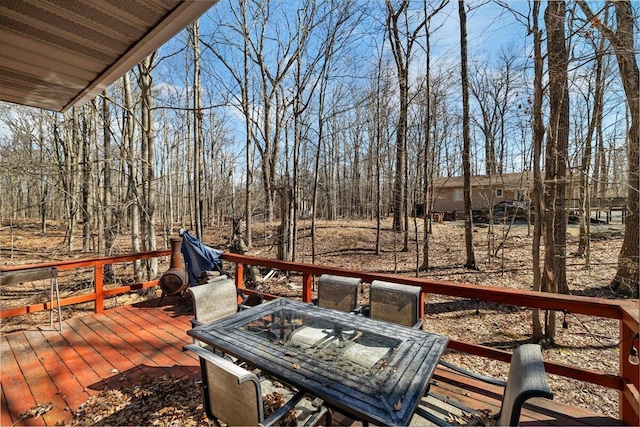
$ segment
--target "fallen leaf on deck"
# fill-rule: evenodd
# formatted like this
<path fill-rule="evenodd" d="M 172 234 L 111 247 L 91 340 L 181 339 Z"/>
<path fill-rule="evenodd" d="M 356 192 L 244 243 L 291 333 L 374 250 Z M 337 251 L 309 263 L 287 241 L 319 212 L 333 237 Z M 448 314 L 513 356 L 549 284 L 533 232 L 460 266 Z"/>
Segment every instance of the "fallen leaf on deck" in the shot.
<path fill-rule="evenodd" d="M 19 421 L 33 418 L 33 419 L 37 418 L 50 411 L 53 407 L 52 403 L 44 403 L 35 406 L 19 415 Z"/>

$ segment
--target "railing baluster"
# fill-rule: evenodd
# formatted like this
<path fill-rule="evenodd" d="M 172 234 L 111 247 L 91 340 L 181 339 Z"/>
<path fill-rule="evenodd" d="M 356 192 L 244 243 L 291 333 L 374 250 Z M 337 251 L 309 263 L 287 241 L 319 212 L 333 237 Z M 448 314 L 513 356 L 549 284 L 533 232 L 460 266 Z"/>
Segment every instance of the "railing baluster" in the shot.
<path fill-rule="evenodd" d="M 312 301 L 312 291 L 313 279 L 313 275 L 309 273 L 304 273 L 303 275 L 302 292 L 302 298 L 303 302 L 307 302 L 307 303 Z"/>
<path fill-rule="evenodd" d="M 103 269 L 103 264 L 98 262 L 94 263 L 94 288 L 96 297 L 95 302 L 95 313 L 103 313 L 104 309 Z"/>
<path fill-rule="evenodd" d="M 619 374 L 625 382 L 635 385 L 635 396 L 627 391 L 626 384 L 623 390 L 619 391 L 619 416 L 621 421 L 628 425 L 637 425 L 640 420 L 637 395 L 639 389 L 640 375 L 639 366 L 631 364 L 628 359 L 631 347 L 635 341 L 633 338 L 634 332 L 623 320 L 620 323 L 620 347 L 619 345 L 620 367 Z"/>
<path fill-rule="evenodd" d="M 244 264 L 239 263 L 235 263 L 235 280 L 237 289 L 244 288 L 244 280 L 243 276 L 244 270 Z"/>

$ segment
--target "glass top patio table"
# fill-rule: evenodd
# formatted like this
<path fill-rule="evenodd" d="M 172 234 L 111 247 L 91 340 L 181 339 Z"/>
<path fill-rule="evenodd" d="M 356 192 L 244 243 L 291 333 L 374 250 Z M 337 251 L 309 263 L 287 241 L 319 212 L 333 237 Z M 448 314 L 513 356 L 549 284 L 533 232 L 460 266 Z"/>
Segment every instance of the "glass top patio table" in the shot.
<path fill-rule="evenodd" d="M 386 425 L 407 425 L 427 386 L 440 357 L 449 341 L 443 336 L 286 299 L 280 298 L 207 324 L 193 328 L 188 334 L 199 340 L 249 363 L 277 378 L 322 399 L 330 405 L 363 421 Z"/>

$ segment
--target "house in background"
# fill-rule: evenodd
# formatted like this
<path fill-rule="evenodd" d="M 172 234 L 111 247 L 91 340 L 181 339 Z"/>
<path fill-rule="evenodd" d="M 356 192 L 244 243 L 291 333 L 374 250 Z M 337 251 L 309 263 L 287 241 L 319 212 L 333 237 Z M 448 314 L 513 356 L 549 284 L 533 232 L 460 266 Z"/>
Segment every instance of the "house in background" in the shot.
<path fill-rule="evenodd" d="M 495 175 L 480 175 L 471 177 L 472 197 L 472 212 L 481 214 L 488 212 L 490 207 L 494 207 L 499 204 L 503 206 L 509 206 L 509 202 L 522 202 L 521 206 L 528 206 L 532 199 L 533 191 L 533 174 L 530 170 L 524 172 Z M 461 175 L 453 177 L 439 177 L 434 180 L 433 187 L 433 213 L 445 213 L 444 217 L 451 219 L 462 219 L 464 214 L 464 201 L 463 197 L 464 179 Z M 616 211 L 621 212 L 623 224 L 626 210 L 626 198 L 620 194 L 618 183 L 609 183 L 603 197 L 590 197 L 588 203 L 593 213 L 599 218 L 601 213 L 606 214 L 607 223 L 611 218 L 611 212 Z M 568 178 L 566 190 L 566 206 L 570 215 L 577 215 L 580 204 L 580 190 L 579 175 L 574 174 Z M 424 205 L 416 205 L 416 210 Z"/>
<path fill-rule="evenodd" d="M 472 211 L 488 210 L 492 206 L 503 201 L 530 201 L 533 188 L 533 174 L 530 170 L 525 172 L 496 175 L 480 175 L 471 177 L 472 197 Z M 462 214 L 464 207 L 463 191 L 464 187 L 464 179 L 461 175 L 454 177 L 439 177 L 434 180 L 433 193 L 434 201 L 433 212 L 458 212 Z"/>

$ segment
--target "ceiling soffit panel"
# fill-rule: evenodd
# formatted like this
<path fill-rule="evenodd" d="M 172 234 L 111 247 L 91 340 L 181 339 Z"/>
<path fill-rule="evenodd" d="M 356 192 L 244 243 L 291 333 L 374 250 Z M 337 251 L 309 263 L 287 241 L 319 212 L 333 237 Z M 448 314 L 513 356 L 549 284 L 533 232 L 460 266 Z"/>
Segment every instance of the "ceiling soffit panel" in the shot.
<path fill-rule="evenodd" d="M 86 103 L 206 11 L 216 1 L 141 0 L 0 0 L 0 100 L 59 111 Z"/>

